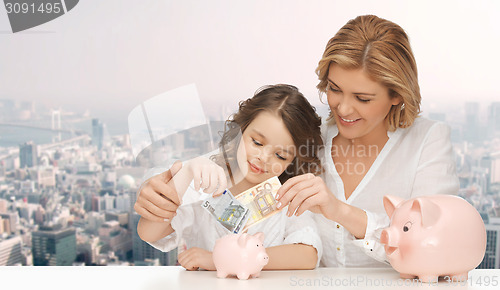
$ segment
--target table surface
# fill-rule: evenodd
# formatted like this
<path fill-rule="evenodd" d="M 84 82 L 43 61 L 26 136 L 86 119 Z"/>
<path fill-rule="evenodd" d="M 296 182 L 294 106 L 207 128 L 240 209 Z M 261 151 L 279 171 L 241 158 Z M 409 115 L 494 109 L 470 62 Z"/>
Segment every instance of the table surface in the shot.
<path fill-rule="evenodd" d="M 229 289 L 316 289 L 442 289 L 500 289 L 500 269 L 477 269 L 469 272 L 469 280 L 465 282 L 456 282 L 441 280 L 437 283 L 422 283 L 417 281 L 400 279 L 399 274 L 390 268 L 319 268 L 314 270 L 300 271 L 263 271 L 260 277 L 247 280 L 239 280 L 235 278 L 218 279 L 214 271 L 186 271 L 183 267 L 173 266 L 143 266 L 123 266 L 81 267 L 0 267 L 0 289 L 93 289 L 145 289 L 149 290 L 164 289 Z"/>

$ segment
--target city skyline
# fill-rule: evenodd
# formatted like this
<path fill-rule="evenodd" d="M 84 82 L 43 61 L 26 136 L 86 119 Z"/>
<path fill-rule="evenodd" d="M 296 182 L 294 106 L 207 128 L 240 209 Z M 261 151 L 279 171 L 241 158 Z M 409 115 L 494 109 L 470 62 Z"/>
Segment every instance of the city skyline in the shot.
<path fill-rule="evenodd" d="M 192 83 L 197 85 L 203 107 L 208 115 L 222 106 L 234 108 L 240 100 L 251 97 L 257 88 L 265 84 L 288 83 L 295 85 L 306 95 L 313 105 L 320 106 L 316 88 L 317 78 L 314 71 L 327 41 L 348 20 L 362 14 L 375 14 L 401 25 L 407 32 L 416 57 L 424 108 L 472 101 L 491 102 L 499 98 L 500 90 L 497 85 L 495 68 L 500 66 L 495 49 L 500 46 L 500 19 L 496 16 L 500 10 L 500 3 L 496 1 L 369 1 L 346 2 L 342 1 L 237 1 L 217 0 L 204 2 L 194 1 L 89 1 L 80 2 L 68 15 L 27 31 L 12 34 L 4 6 L 0 7 L 0 64 L 0 98 L 33 101 L 50 108 L 62 108 L 80 113 L 90 110 L 93 115 L 107 123 L 110 130 L 118 126 L 135 106 L 161 93 Z"/>

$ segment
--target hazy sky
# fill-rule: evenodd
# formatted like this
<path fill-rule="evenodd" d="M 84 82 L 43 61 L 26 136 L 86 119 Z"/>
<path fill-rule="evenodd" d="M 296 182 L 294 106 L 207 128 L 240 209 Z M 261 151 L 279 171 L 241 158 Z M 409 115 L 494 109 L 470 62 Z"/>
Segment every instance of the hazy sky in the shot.
<path fill-rule="evenodd" d="M 486 103 L 500 99 L 498 50 L 500 45 L 500 1 L 271 1 L 227 1 L 105 0 L 82 0 L 72 11 L 53 21 L 20 33 L 12 34 L 4 6 L 0 6 L 0 98 L 31 100 L 53 107 L 82 112 L 88 109 L 92 115 L 111 123 L 122 123 L 126 127 L 128 113 L 140 103 L 163 92 L 192 83 L 196 84 L 203 105 L 208 115 L 213 114 L 222 104 L 231 109 L 236 107 L 238 101 L 250 97 L 257 88 L 264 84 L 287 83 L 297 85 L 313 104 L 321 106 L 315 87 L 317 80 L 314 70 L 328 40 L 350 19 L 363 14 L 374 14 L 398 23 L 407 31 L 417 60 L 424 107 L 431 111 L 445 105 L 450 109 L 467 101 L 480 101 Z"/>

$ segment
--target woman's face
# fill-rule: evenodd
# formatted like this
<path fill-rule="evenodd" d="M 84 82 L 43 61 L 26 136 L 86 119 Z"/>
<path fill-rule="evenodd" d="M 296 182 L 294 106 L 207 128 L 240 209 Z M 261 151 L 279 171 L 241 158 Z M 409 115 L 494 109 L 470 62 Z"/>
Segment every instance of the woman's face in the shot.
<path fill-rule="evenodd" d="M 339 135 L 351 140 L 357 139 L 361 140 L 365 139 L 369 142 L 373 142 L 382 136 L 386 137 L 387 131 L 385 120 L 392 106 L 400 103 L 400 98 L 390 98 L 388 88 L 373 80 L 361 69 L 354 69 L 346 70 L 335 64 L 331 64 L 329 68 L 327 92 L 328 103 L 339 129 Z"/>
<path fill-rule="evenodd" d="M 250 123 L 242 135 L 242 139 L 239 145 L 237 153 L 237 160 L 239 169 L 246 181 L 252 184 L 258 184 L 272 177 L 281 175 L 294 159 L 296 154 L 296 148 L 291 135 L 281 118 L 269 112 L 263 111 Z"/>

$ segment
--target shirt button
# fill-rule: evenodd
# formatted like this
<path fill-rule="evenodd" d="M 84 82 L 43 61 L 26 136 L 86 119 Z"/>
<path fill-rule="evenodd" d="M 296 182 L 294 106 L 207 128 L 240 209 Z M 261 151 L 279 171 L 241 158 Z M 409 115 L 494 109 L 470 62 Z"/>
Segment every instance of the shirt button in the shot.
<path fill-rule="evenodd" d="M 337 250 L 340 251 L 340 247 L 337 247 Z"/>
<path fill-rule="evenodd" d="M 338 230 L 340 227 L 340 225 L 338 224 L 336 226 Z"/>

